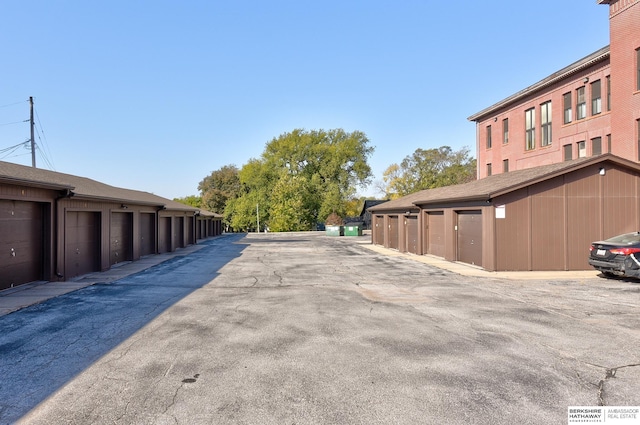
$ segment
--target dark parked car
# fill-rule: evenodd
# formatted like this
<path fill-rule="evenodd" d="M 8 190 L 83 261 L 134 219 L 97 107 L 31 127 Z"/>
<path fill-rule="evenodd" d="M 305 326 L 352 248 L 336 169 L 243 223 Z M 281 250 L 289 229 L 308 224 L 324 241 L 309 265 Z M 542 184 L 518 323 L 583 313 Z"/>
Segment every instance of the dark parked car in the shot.
<path fill-rule="evenodd" d="M 589 264 L 601 272 L 606 276 L 614 276 L 640 277 L 640 232 L 636 232 L 619 235 L 605 240 L 592 243 L 590 250 Z"/>

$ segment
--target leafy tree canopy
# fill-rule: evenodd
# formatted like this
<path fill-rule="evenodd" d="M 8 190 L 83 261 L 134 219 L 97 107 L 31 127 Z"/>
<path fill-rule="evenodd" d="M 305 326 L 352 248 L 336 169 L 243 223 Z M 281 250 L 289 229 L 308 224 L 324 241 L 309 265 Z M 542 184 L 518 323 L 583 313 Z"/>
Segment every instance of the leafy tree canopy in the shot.
<path fill-rule="evenodd" d="M 470 157 L 469 149 L 465 147 L 457 151 L 452 150 L 448 145 L 432 149 L 417 149 L 412 155 L 405 157 L 399 165 L 394 163 L 387 168 L 383 174 L 386 196 L 392 200 L 420 190 L 429 189 L 457 184 L 465 183 L 476 179 L 476 160 Z"/>
<path fill-rule="evenodd" d="M 240 179 L 238 175 L 239 171 L 235 165 L 226 165 L 214 171 L 199 183 L 198 188 L 202 197 L 202 206 L 213 213 L 223 214 L 228 201 L 239 196 L 241 191 Z"/>
<path fill-rule="evenodd" d="M 183 204 L 191 206 L 197 208 L 202 208 L 202 198 L 199 196 L 194 195 L 190 195 L 182 198 L 174 198 L 173 201 L 179 202 Z"/>
<path fill-rule="evenodd" d="M 316 222 L 325 220 L 332 211 L 344 216 L 348 200 L 355 194 L 357 186 L 367 187 L 373 174 L 367 161 L 374 149 L 364 133 L 357 131 L 349 133 L 341 129 L 308 131 L 297 129 L 270 140 L 260 158 L 250 160 L 238 173 L 241 186 L 241 195 L 233 203 L 228 203 L 224 213 L 231 218 L 232 226 L 238 230 L 253 230 L 258 225 L 256 214 L 260 214 L 260 223 L 275 231 L 315 230 Z"/>

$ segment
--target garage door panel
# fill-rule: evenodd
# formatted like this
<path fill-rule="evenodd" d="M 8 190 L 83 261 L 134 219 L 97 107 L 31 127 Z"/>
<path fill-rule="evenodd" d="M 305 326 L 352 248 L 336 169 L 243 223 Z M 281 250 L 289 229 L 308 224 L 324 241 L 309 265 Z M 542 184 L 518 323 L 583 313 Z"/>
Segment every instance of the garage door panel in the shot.
<path fill-rule="evenodd" d="M 65 219 L 65 279 L 67 280 L 74 277 L 100 270 L 100 214 L 95 212 L 77 211 L 67 211 Z"/>
<path fill-rule="evenodd" d="M 155 214 L 151 213 L 141 213 L 140 218 L 140 255 L 143 256 L 153 254 L 155 251 Z"/>
<path fill-rule="evenodd" d="M 389 216 L 389 248 L 398 249 L 399 229 L 398 221 L 398 216 Z"/>
<path fill-rule="evenodd" d="M 132 213 L 112 213 L 111 216 L 110 241 L 110 264 L 113 265 L 120 262 L 132 260 Z"/>
<path fill-rule="evenodd" d="M 466 263 L 474 265 L 482 266 L 482 217 L 480 211 L 462 211 L 458 213 L 458 231 L 457 235 L 458 249 L 458 256 L 457 260 Z"/>
<path fill-rule="evenodd" d="M 428 236 L 427 253 L 434 256 L 445 257 L 445 243 L 444 212 L 432 212 L 427 214 L 428 229 L 427 234 Z"/>
<path fill-rule="evenodd" d="M 407 245 L 406 250 L 410 253 L 417 254 L 418 252 L 419 230 L 418 223 L 418 218 L 415 216 L 407 216 L 406 219 L 406 237 Z"/>
<path fill-rule="evenodd" d="M 43 208 L 42 203 L 1 200 L 0 208 L 0 289 L 5 289 L 26 283 L 43 279 L 43 251 L 44 247 Z"/>

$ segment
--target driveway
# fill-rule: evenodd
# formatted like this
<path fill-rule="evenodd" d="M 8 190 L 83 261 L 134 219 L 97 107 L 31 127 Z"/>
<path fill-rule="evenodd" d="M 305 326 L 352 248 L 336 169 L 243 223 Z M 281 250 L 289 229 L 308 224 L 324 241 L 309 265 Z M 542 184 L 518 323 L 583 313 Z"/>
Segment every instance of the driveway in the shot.
<path fill-rule="evenodd" d="M 0 423 L 243 424 L 516 424 L 567 423 L 568 406 L 640 406 L 640 286 L 637 282 L 595 278 L 514 280 L 492 276 L 465 276 L 403 256 L 390 257 L 363 244 L 361 238 L 329 237 L 319 233 L 229 235 L 204 242 L 201 249 L 115 281 L 100 283 L 0 317 Z"/>

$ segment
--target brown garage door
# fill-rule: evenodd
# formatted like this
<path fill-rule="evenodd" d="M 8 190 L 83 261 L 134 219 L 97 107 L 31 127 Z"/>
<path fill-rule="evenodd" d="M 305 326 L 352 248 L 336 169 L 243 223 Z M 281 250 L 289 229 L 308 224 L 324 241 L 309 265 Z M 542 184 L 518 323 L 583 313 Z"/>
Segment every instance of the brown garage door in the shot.
<path fill-rule="evenodd" d="M 171 252 L 171 217 L 159 217 L 158 240 L 158 253 L 164 253 Z"/>
<path fill-rule="evenodd" d="M 378 215 L 375 219 L 375 226 L 373 231 L 375 232 L 375 240 L 376 244 L 380 245 L 384 245 L 384 216 Z"/>
<path fill-rule="evenodd" d="M 113 265 L 120 262 L 132 260 L 132 213 L 117 213 L 115 212 L 111 214 L 110 243 L 110 264 Z"/>
<path fill-rule="evenodd" d="M 427 215 L 427 249 L 427 253 L 436 256 L 445 258 L 445 237 L 444 214 L 441 210 L 437 212 L 429 212 Z"/>
<path fill-rule="evenodd" d="M 389 243 L 388 247 L 394 249 L 398 249 L 399 227 L 398 221 L 398 216 L 389 216 Z"/>
<path fill-rule="evenodd" d="M 43 208 L 42 204 L 31 202 L 0 200 L 0 290 L 9 288 L 26 283 L 43 279 L 43 249 L 44 245 L 43 216 Z"/>
<path fill-rule="evenodd" d="M 193 244 L 195 243 L 194 238 L 194 218 L 188 216 L 187 221 L 187 245 Z"/>
<path fill-rule="evenodd" d="M 457 243 L 458 253 L 457 260 L 465 263 L 482 266 L 482 228 L 481 211 L 461 211 L 457 213 L 458 220 Z"/>
<path fill-rule="evenodd" d="M 176 226 L 174 234 L 176 242 L 176 246 L 181 248 L 185 247 L 184 232 L 184 217 L 178 217 L 175 221 Z"/>
<path fill-rule="evenodd" d="M 96 212 L 79 212 L 69 211 L 66 214 L 65 227 L 65 280 L 88 273 L 101 270 L 99 264 L 100 253 L 100 214 Z"/>
<path fill-rule="evenodd" d="M 419 237 L 418 216 L 405 216 L 406 242 L 406 251 L 417 255 L 419 251 L 418 246 Z"/>
<path fill-rule="evenodd" d="M 155 253 L 155 213 L 140 213 L 140 255 L 142 256 L 149 255 Z"/>

